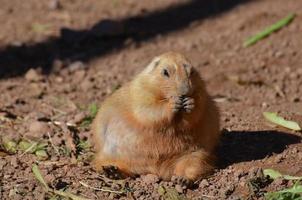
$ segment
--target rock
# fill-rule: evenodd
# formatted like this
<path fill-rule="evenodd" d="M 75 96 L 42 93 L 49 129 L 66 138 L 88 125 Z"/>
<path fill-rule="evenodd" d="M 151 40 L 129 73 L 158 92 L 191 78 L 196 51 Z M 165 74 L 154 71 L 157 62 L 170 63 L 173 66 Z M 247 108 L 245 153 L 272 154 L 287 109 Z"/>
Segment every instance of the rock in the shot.
<path fill-rule="evenodd" d="M 278 186 L 282 185 L 286 185 L 288 181 L 282 178 L 279 178 L 275 179 L 273 183 Z"/>
<path fill-rule="evenodd" d="M 301 160 L 302 160 L 302 152 L 299 152 L 297 156 L 298 159 Z"/>
<path fill-rule="evenodd" d="M 299 149 L 296 147 L 294 147 L 291 152 L 292 153 L 294 154 L 299 153 Z"/>
<path fill-rule="evenodd" d="M 122 186 L 120 184 L 114 183 L 111 185 L 112 190 L 113 190 L 117 191 L 122 189 Z"/>
<path fill-rule="evenodd" d="M 25 77 L 26 80 L 34 82 L 42 80 L 42 76 L 37 72 L 38 71 L 34 69 L 30 69 L 26 72 Z"/>
<path fill-rule="evenodd" d="M 224 191 L 224 196 L 227 197 L 231 195 L 234 191 L 235 190 L 235 186 L 233 185 L 231 185 L 227 187 Z"/>
<path fill-rule="evenodd" d="M 44 177 L 44 178 L 47 183 L 51 183 L 56 180 L 56 177 L 52 174 L 46 174 Z"/>
<path fill-rule="evenodd" d="M 82 81 L 80 85 L 80 86 L 83 91 L 85 91 L 89 90 L 92 86 L 93 84 L 87 79 L 86 79 Z"/>
<path fill-rule="evenodd" d="M 30 90 L 28 92 L 31 96 L 35 98 L 40 97 L 43 95 L 45 89 L 42 87 L 41 86 L 39 83 L 31 83 L 30 86 Z"/>
<path fill-rule="evenodd" d="M 133 192 L 135 193 L 133 193 L 136 198 L 138 198 L 144 194 L 144 193 L 143 189 L 139 189 L 137 190 Z"/>
<path fill-rule="evenodd" d="M 274 161 L 277 163 L 283 162 L 281 161 L 284 159 L 282 154 L 280 154 L 278 155 L 274 158 Z"/>
<path fill-rule="evenodd" d="M 29 132 L 25 135 L 28 136 L 36 138 L 40 138 L 45 134 L 50 131 L 50 129 L 47 123 L 43 122 L 35 121 L 29 124 Z"/>
<path fill-rule="evenodd" d="M 183 189 L 181 185 L 177 184 L 176 186 L 175 184 L 175 189 L 178 193 L 182 194 L 183 193 Z"/>
<path fill-rule="evenodd" d="M 15 156 L 11 158 L 10 163 L 14 168 L 17 168 L 19 166 L 19 162 L 17 158 L 17 156 L 16 158 Z"/>
<path fill-rule="evenodd" d="M 152 174 L 148 174 L 146 175 L 141 177 L 142 181 L 146 183 L 146 184 L 150 184 L 157 183 L 159 180 L 158 176 Z"/>
<path fill-rule="evenodd" d="M 199 186 L 200 188 L 204 188 L 208 186 L 209 186 L 209 181 L 208 183 L 207 179 L 203 179 L 200 183 Z"/>
<path fill-rule="evenodd" d="M 64 62 L 63 61 L 59 59 L 55 59 L 52 64 L 52 71 L 56 73 L 58 73 L 62 70 L 64 66 Z"/>
<path fill-rule="evenodd" d="M 81 112 L 77 114 L 74 116 L 74 118 L 72 122 L 76 124 L 82 122 L 83 120 L 86 116 L 85 112 Z"/>
<path fill-rule="evenodd" d="M 85 69 L 86 67 L 86 66 L 83 62 L 79 61 L 76 61 L 72 63 L 68 66 L 68 68 L 70 72 L 74 72 L 81 69 Z"/>
<path fill-rule="evenodd" d="M 82 81 L 84 78 L 86 74 L 85 70 L 77 70 L 74 74 L 74 79 L 78 81 Z"/>
<path fill-rule="evenodd" d="M 228 200 L 241 200 L 242 198 L 236 195 L 228 197 Z"/>
<path fill-rule="evenodd" d="M 108 197 L 108 199 L 117 199 L 118 198 L 118 194 L 112 193 L 110 193 Z"/>
<path fill-rule="evenodd" d="M 2 171 L 4 166 L 8 163 L 4 160 L 0 160 L 0 171 Z"/>
<path fill-rule="evenodd" d="M 48 6 L 49 9 L 52 10 L 56 10 L 61 8 L 62 7 L 59 0 L 50 0 Z"/>
<path fill-rule="evenodd" d="M 241 179 L 238 185 L 242 187 L 244 187 L 246 185 L 246 181 L 242 180 Z"/>
<path fill-rule="evenodd" d="M 62 83 L 64 81 L 63 77 L 59 76 L 55 78 L 55 81 L 58 83 Z"/>
<path fill-rule="evenodd" d="M 247 175 L 247 172 L 245 172 L 242 170 L 237 170 L 237 172 L 236 170 L 234 174 L 235 180 L 239 181 L 241 178 Z"/>
<path fill-rule="evenodd" d="M 263 171 L 262 168 L 255 167 L 250 169 L 248 174 L 249 176 L 249 178 L 261 177 L 265 176 L 263 175 Z"/>
<path fill-rule="evenodd" d="M 274 57 L 279 58 L 280 58 L 285 54 L 281 51 L 277 51 L 275 52 L 274 53 Z"/>
<path fill-rule="evenodd" d="M 44 113 L 36 111 L 33 111 L 29 113 L 25 116 L 24 120 L 33 120 L 44 119 L 48 119 L 48 116 Z"/>

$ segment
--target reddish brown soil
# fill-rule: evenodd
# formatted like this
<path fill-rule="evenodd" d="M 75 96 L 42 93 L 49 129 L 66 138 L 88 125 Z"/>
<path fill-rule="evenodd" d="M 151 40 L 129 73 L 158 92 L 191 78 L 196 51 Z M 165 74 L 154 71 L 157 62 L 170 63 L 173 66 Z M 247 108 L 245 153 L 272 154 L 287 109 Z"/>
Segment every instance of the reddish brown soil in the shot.
<path fill-rule="evenodd" d="M 76 0 L 59 1 L 60 5 L 56 5 L 56 0 L 43 1 L 35 0 L 0 0 L 0 129 L 0 137 L 3 143 L 4 137 L 17 142 L 26 137 L 47 142 L 48 159 L 41 160 L 35 155 L 19 151 L 14 154 L 8 154 L 0 149 L 0 199 L 47 199 L 51 197 L 35 178 L 31 170 L 33 164 L 37 163 L 46 181 L 51 188 L 60 189 L 91 199 L 157 199 L 164 198 L 157 189 L 161 186 L 177 189 L 180 194 L 192 199 L 261 199 L 264 191 L 273 191 L 293 185 L 291 181 L 277 180 L 263 183 L 259 188 L 252 188 L 250 183 L 261 176 L 261 169 L 272 168 L 291 175 L 302 175 L 302 153 L 301 134 L 269 125 L 262 116 L 262 111 L 275 111 L 287 118 L 299 122 L 302 126 L 302 42 L 301 37 L 302 1 L 266 0 L 257 1 L 235 0 L 174 1 L 170 0 L 141 1 L 127 0 L 122 1 Z M 109 180 L 93 171 L 89 164 L 92 153 L 90 148 L 83 150 L 76 145 L 81 141 L 90 139 L 89 128 L 78 125 L 88 115 L 87 108 L 91 103 L 100 102 L 118 86 L 129 80 L 138 72 L 156 55 L 169 50 L 181 51 L 190 58 L 205 80 L 211 95 L 217 100 L 221 113 L 223 139 L 219 147 L 217 169 L 213 175 L 198 182 L 193 188 L 184 190 L 170 182 L 163 182 L 151 175 L 120 181 Z M 243 48 L 242 43 L 249 36 L 292 12 L 297 14 L 295 20 L 288 26 L 249 48 Z M 107 187 L 114 191 L 126 188 L 127 193 L 121 194 L 99 191 L 81 185 L 79 180 L 93 187 Z M 72 123 L 77 126 L 67 127 L 65 123 Z"/>

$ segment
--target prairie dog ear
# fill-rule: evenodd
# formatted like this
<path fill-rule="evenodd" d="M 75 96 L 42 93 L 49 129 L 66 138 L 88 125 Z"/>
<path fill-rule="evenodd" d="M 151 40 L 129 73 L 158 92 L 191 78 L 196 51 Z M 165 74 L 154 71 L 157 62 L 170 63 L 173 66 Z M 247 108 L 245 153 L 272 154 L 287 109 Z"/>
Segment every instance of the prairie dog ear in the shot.
<path fill-rule="evenodd" d="M 155 57 L 147 66 L 144 71 L 146 73 L 150 73 L 151 72 L 159 65 L 160 59 L 159 57 Z"/>

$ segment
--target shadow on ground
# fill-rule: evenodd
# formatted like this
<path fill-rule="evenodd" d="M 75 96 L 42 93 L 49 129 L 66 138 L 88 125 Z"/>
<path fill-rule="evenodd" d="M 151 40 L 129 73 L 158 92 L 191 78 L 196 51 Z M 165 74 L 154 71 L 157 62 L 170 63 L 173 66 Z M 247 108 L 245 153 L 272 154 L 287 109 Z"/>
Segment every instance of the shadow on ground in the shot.
<path fill-rule="evenodd" d="M 222 138 L 221 144 L 218 149 L 218 158 L 219 162 L 218 165 L 220 168 L 224 168 L 229 165 L 236 163 L 247 161 L 257 160 L 262 159 L 275 153 L 279 153 L 283 152 L 288 145 L 297 143 L 301 142 L 301 137 L 296 136 L 294 135 L 276 131 L 233 131 L 229 132 L 225 131 Z"/>
<path fill-rule="evenodd" d="M 41 67 L 44 73 L 51 73 L 53 66 L 53 60 L 58 59 L 66 61 L 80 60 L 85 62 L 96 57 L 101 56 L 114 50 L 118 50 L 128 46 L 124 43 L 130 38 L 133 42 L 138 43 L 141 41 L 150 39 L 160 34 L 166 34 L 173 31 L 186 28 L 191 23 L 209 17 L 217 15 L 231 9 L 239 4 L 251 1 L 252 0 L 193 0 L 186 3 L 145 14 L 123 19 L 119 21 L 108 20 L 102 21 L 96 24 L 89 30 L 77 31 L 64 28 L 61 31 L 61 36 L 57 38 L 51 38 L 44 42 L 33 44 L 24 44 L 20 46 L 9 46 L 5 47 L 0 50 L 0 78 L 6 78 L 21 75 L 30 68 Z"/>

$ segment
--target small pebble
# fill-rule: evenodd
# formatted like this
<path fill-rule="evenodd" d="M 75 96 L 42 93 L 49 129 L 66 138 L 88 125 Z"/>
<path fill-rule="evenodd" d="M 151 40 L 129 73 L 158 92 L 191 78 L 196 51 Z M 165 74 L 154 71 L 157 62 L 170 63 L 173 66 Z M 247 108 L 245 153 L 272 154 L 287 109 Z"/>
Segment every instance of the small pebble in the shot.
<path fill-rule="evenodd" d="M 34 82 L 39 81 L 43 78 L 42 77 L 35 69 L 30 69 L 26 72 L 25 77 L 26 80 Z"/>
<path fill-rule="evenodd" d="M 83 62 L 79 61 L 76 61 L 72 63 L 68 66 L 68 68 L 70 72 L 74 72 L 81 69 L 85 69 L 86 67 L 86 66 Z"/>
<path fill-rule="evenodd" d="M 27 136 L 41 138 L 41 136 L 45 134 L 50 131 L 48 124 L 44 122 L 35 121 L 29 124 L 29 133 L 28 131 L 25 135 Z"/>
<path fill-rule="evenodd" d="M 183 187 L 181 185 L 177 184 L 176 186 L 175 184 L 175 189 L 178 193 L 182 194 L 184 191 L 183 192 Z"/>
<path fill-rule="evenodd" d="M 74 79 L 78 81 L 82 81 L 84 78 L 86 74 L 86 71 L 84 70 L 77 70 L 74 74 Z"/>
<path fill-rule="evenodd" d="M 200 182 L 199 186 L 200 188 L 204 188 L 208 186 L 209 186 L 209 182 L 205 179 L 204 179 Z"/>
<path fill-rule="evenodd" d="M 277 58 L 281 58 L 284 54 L 284 53 L 280 51 L 276 51 L 274 54 L 275 57 Z"/>
<path fill-rule="evenodd" d="M 14 168 L 17 168 L 19 165 L 19 161 L 17 160 L 17 156 L 16 158 L 15 156 L 11 158 L 10 163 Z"/>
<path fill-rule="evenodd" d="M 274 158 L 274 161 L 277 163 L 283 162 L 281 161 L 284 159 L 282 154 L 280 154 L 278 155 Z"/>
<path fill-rule="evenodd" d="M 81 112 L 79 113 L 74 116 L 73 123 L 77 124 L 78 123 L 82 122 L 83 120 L 86 116 L 84 112 Z"/>
<path fill-rule="evenodd" d="M 0 160 L 0 171 L 2 171 L 3 167 L 8 163 L 4 160 Z"/>
<path fill-rule="evenodd" d="M 85 79 L 81 82 L 80 87 L 81 89 L 85 91 L 89 90 L 93 85 L 92 82 L 87 79 Z"/>
<path fill-rule="evenodd" d="M 142 189 L 137 189 L 139 190 L 134 191 L 134 193 L 133 193 L 135 197 L 141 197 L 139 196 L 143 195 L 143 193 L 144 193 Z"/>
<path fill-rule="evenodd" d="M 59 0 L 50 0 L 48 6 L 49 9 L 52 10 L 56 10 L 61 8 L 61 5 Z"/>
<path fill-rule="evenodd" d="M 235 186 L 233 185 L 231 185 L 227 187 L 224 191 L 224 195 L 227 197 L 231 195 L 234 191 L 235 190 Z"/>
<path fill-rule="evenodd" d="M 157 183 L 159 180 L 158 176 L 152 174 L 148 174 L 144 176 L 141 176 L 142 181 L 146 183 L 146 184 L 150 184 Z"/>
<path fill-rule="evenodd" d="M 287 181 L 285 179 L 281 178 L 276 178 L 278 179 L 275 179 L 273 183 L 277 185 L 283 185 L 287 184 Z"/>

